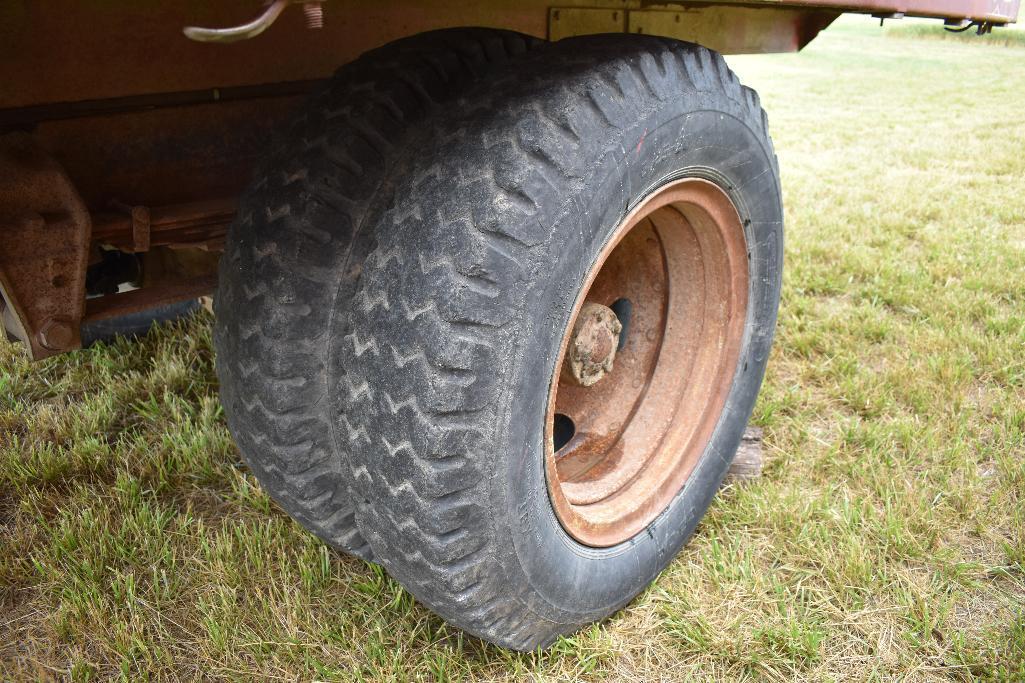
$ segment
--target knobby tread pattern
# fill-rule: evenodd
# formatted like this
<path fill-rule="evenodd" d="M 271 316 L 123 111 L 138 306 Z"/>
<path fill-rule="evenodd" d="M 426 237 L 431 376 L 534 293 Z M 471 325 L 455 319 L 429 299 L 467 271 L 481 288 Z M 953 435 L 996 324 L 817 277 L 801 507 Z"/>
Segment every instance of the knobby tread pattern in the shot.
<path fill-rule="evenodd" d="M 494 437 L 506 361 L 515 345 L 518 322 L 531 302 L 523 300 L 524 283 L 545 276 L 560 245 L 552 244 L 553 216 L 583 183 L 601 152 L 621 145 L 627 127 L 680 96 L 718 101 L 760 137 L 773 160 L 765 115 L 753 90 L 743 87 L 719 55 L 700 46 L 652 37 L 592 36 L 553 43 L 518 60 L 466 94 L 455 108 L 461 115 L 439 121 L 399 170 L 395 204 L 381 210 L 375 247 L 365 262 L 353 305 L 338 312 L 332 343 L 331 382 L 340 434 L 351 446 L 351 476 L 357 499 L 357 523 L 377 559 L 419 599 L 460 628 L 519 651 L 539 647 L 603 614 L 567 613 L 551 618 L 534 608 L 539 600 L 498 539 L 490 503 L 497 444 Z"/>
<path fill-rule="evenodd" d="M 473 83 L 503 63 L 536 47 L 540 41 L 514 32 L 490 29 L 464 28 L 435 31 L 403 39 L 369 52 L 341 69 L 311 97 L 276 140 L 240 203 L 237 219 L 229 231 L 215 300 L 217 368 L 227 420 L 245 461 L 271 495 L 290 515 L 330 544 L 369 560 L 373 553 L 356 526 L 348 485 L 348 435 L 336 441 L 328 386 L 331 315 L 346 306 L 374 237 L 365 226 L 371 207 L 390 192 L 389 173 L 411 133 Z M 391 304 L 361 292 L 351 303 L 371 310 Z M 353 400 L 372 396 L 368 386 L 350 387 Z"/>

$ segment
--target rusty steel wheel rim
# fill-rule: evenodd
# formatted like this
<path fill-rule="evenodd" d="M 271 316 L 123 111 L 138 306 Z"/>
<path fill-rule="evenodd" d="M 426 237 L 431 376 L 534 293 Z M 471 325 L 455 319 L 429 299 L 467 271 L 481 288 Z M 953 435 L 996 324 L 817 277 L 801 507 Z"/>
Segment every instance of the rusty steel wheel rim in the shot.
<path fill-rule="evenodd" d="M 702 179 L 688 178 L 668 183 L 647 197 L 624 218 L 588 272 L 563 339 L 550 388 L 546 424 L 545 470 L 550 498 L 563 528 L 580 543 L 603 548 L 626 541 L 649 525 L 668 505 L 686 481 L 710 439 L 724 407 L 737 368 L 747 311 L 748 271 L 746 242 L 740 218 L 731 200 L 717 184 Z"/>

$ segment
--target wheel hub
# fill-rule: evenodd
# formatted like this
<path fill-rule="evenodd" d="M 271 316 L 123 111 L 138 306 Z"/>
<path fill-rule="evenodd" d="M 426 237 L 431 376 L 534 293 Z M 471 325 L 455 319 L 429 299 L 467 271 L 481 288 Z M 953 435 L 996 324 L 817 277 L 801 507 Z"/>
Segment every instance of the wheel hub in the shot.
<path fill-rule="evenodd" d="M 549 395 L 547 427 L 546 473 L 550 498 L 563 528 L 580 542 L 600 548 L 621 543 L 645 528 L 671 503 L 700 458 L 721 416 L 737 367 L 746 316 L 748 279 L 746 240 L 739 215 L 728 195 L 713 182 L 692 178 L 670 182 L 644 199 L 619 225 L 585 279 L 562 344 Z M 630 313 L 621 321 L 615 312 L 623 309 Z"/>
<path fill-rule="evenodd" d="M 583 387 L 591 387 L 612 371 L 617 348 L 619 344 L 622 325 L 612 308 L 593 302 L 586 302 L 581 309 L 574 328 L 566 362 L 563 366 L 563 374 L 569 374 L 566 378 Z"/>

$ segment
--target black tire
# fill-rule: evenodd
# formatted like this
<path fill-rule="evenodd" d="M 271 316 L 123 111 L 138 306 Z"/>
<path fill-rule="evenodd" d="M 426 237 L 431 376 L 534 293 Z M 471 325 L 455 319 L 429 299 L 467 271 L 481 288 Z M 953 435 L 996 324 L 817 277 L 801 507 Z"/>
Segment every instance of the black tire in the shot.
<path fill-rule="evenodd" d="M 329 400 L 329 343 L 334 312 L 348 305 L 364 257 L 374 244 L 366 225 L 369 209 L 391 191 L 389 180 L 394 159 L 404 148 L 411 133 L 445 104 L 498 65 L 534 47 L 539 41 L 513 32 L 487 29 L 466 28 L 436 31 L 403 39 L 372 51 L 340 69 L 328 83 L 312 95 L 258 170 L 254 181 L 240 201 L 238 217 L 229 232 L 215 300 L 217 368 L 228 425 L 247 464 L 280 507 L 331 545 L 370 560 L 370 549 L 358 533 L 346 484 L 346 446 L 333 439 L 332 424 L 337 418 Z"/>
<path fill-rule="evenodd" d="M 459 627 L 495 643 L 529 651 L 621 608 L 656 577 L 688 538 L 711 501 L 738 446 L 762 380 L 776 321 L 782 269 L 782 209 L 777 165 L 756 93 L 741 85 L 718 54 L 696 45 L 649 37 L 612 35 L 568 39 L 526 55 L 461 97 L 454 115 L 420 138 L 396 178 L 398 201 L 377 222 L 376 247 L 366 260 L 352 307 L 336 300 L 330 387 L 350 447 L 358 526 L 381 564 L 422 602 Z M 628 209 L 663 182 L 689 175 L 707 178 L 727 192 L 742 218 L 749 252 L 749 303 L 739 365 L 713 437 L 682 490 L 644 532 L 610 548 L 581 545 L 561 527 L 547 493 L 543 461 L 543 434 L 547 397 L 561 339 L 585 272 Z M 364 393 L 348 392 L 345 387 L 368 387 Z"/>

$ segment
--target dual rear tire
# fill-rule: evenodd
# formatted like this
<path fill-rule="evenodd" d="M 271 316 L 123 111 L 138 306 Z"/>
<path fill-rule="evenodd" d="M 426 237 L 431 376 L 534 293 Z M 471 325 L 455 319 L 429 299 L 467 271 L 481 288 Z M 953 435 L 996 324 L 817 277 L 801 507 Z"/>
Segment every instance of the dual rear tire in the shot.
<path fill-rule="evenodd" d="M 226 415 L 246 461 L 283 508 L 331 544 L 381 564 L 419 599 L 455 625 L 503 646 L 531 650 L 619 609 L 653 580 L 682 546 L 707 508 L 740 442 L 764 373 L 778 306 L 782 255 L 782 211 L 776 162 L 756 94 L 741 86 L 719 55 L 698 46 L 642 36 L 590 36 L 544 45 L 504 31 L 458 29 L 417 36 L 380 49 L 343 68 L 324 92 L 312 99 L 244 197 L 222 264 L 215 339 Z M 606 364 L 594 386 L 582 387 L 563 370 L 585 303 L 618 316 L 616 343 L 586 347 Z M 445 85 L 434 94 L 421 79 Z"/>

